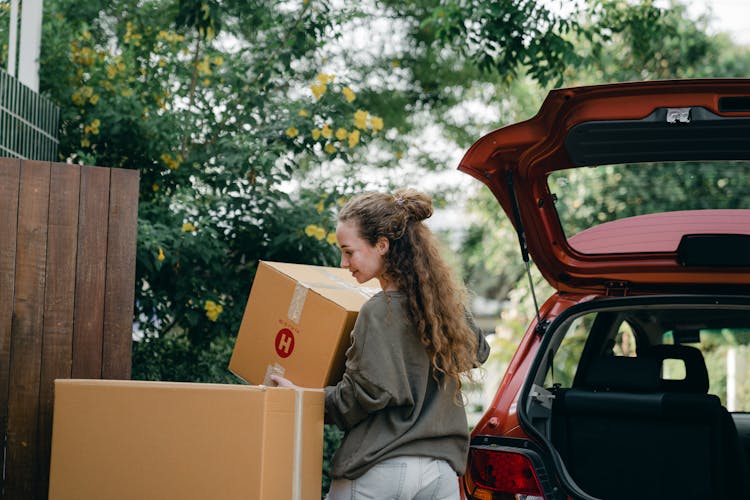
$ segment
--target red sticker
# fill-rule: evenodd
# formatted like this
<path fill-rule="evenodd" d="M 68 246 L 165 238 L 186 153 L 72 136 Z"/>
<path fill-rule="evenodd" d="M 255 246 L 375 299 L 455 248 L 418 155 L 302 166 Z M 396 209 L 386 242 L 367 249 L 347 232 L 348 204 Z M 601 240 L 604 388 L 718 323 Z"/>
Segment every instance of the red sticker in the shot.
<path fill-rule="evenodd" d="M 275 341 L 275 348 L 278 355 L 282 358 L 286 358 L 291 355 L 294 348 L 295 343 L 293 334 L 291 330 L 284 328 L 278 332 Z"/>

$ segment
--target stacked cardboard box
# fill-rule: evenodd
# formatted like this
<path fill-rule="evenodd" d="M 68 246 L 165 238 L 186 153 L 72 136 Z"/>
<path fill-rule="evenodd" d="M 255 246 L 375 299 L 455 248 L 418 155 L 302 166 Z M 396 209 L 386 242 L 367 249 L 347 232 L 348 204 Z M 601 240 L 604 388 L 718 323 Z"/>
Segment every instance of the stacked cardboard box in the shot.
<path fill-rule="evenodd" d="M 320 498 L 322 467 L 324 394 L 320 388 L 336 383 L 341 377 L 349 335 L 361 305 L 379 289 L 377 281 L 359 285 L 345 269 L 260 261 L 229 367 L 237 376 L 254 385 L 237 385 L 99 380 L 56 380 L 49 496 L 50 500 L 233 499 L 311 500 Z M 269 372 L 282 373 L 304 389 L 267 388 Z"/>
<path fill-rule="evenodd" d="M 279 371 L 299 386 L 319 388 L 335 384 L 343 375 L 345 352 L 351 342 L 349 336 L 361 306 L 381 288 L 375 279 L 360 285 L 346 269 L 317 266 L 260 261 L 229 365 L 230 371 L 252 384 L 268 383 L 267 376 L 270 372 Z"/>
<path fill-rule="evenodd" d="M 90 380 L 56 380 L 49 496 L 50 500 L 223 499 L 319 499 L 321 492 L 323 430 L 323 392 L 319 390 L 297 390 L 240 385 Z"/>

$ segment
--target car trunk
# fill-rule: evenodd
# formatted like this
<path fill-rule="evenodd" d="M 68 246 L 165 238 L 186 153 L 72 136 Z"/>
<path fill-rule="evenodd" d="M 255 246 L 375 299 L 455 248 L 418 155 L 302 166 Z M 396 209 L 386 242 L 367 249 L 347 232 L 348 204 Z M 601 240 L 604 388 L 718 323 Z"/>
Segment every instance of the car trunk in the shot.
<path fill-rule="evenodd" d="M 738 412 L 750 412 L 750 385 L 744 397 L 748 408 L 728 411 L 730 375 L 726 359 L 750 357 L 750 341 L 750 116 L 750 79 L 702 79 L 675 81 L 635 82 L 552 90 L 535 116 L 527 121 L 503 127 L 480 138 L 465 154 L 458 168 L 486 184 L 516 229 L 532 292 L 531 261 L 557 293 L 535 311 L 537 317 L 519 347 L 491 409 L 474 434 L 466 491 L 524 494 L 548 498 L 660 499 L 750 498 L 746 419 L 734 418 Z M 717 365 L 716 352 L 727 358 Z"/>
<path fill-rule="evenodd" d="M 750 494 L 747 439 L 749 420 L 739 417 L 735 421 L 725 407 L 725 393 L 718 397 L 713 374 L 711 388 L 702 350 L 705 344 L 715 349 L 723 348 L 714 336 L 746 341 L 750 335 L 750 298 L 663 296 L 644 298 L 622 298 L 597 301 L 595 305 L 572 308 L 555 320 L 548 329 L 521 397 L 527 403 L 519 406 L 519 421 L 528 433 L 538 439 L 556 459 L 555 467 L 568 488 L 582 498 L 629 499 L 743 498 Z M 625 341 L 623 331 L 632 337 Z"/>

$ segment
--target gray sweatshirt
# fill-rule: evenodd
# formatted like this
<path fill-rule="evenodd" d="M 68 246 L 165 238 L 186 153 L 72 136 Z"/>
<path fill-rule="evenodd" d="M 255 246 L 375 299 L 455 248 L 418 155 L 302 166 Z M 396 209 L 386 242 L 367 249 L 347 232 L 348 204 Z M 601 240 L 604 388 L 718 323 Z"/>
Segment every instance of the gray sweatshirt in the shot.
<path fill-rule="evenodd" d="M 465 471 L 469 433 L 464 407 L 455 402 L 455 382 L 449 381 L 444 388 L 434 380 L 430 360 L 411 321 L 406 317 L 405 296 L 402 292 L 379 292 L 362 306 L 351 335 L 352 343 L 346 354 L 346 368 L 342 380 L 335 386 L 325 387 L 325 422 L 334 424 L 345 432 L 344 438 L 332 461 L 331 474 L 333 478 L 356 479 L 377 463 L 388 458 L 407 455 L 432 457 L 446 460 L 459 475 Z M 478 338 L 478 362 L 484 362 L 489 354 L 489 347 L 479 329 L 469 320 Z"/>

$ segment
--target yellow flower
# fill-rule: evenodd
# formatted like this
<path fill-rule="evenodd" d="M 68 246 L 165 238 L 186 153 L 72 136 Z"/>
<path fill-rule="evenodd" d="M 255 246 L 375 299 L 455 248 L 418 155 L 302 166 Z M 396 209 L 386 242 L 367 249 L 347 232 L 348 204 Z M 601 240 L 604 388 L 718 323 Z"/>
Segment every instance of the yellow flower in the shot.
<path fill-rule="evenodd" d="M 325 201 L 326 200 L 322 199 L 315 205 L 315 208 L 318 213 L 322 213 L 324 211 L 325 207 Z"/>
<path fill-rule="evenodd" d="M 306 110 L 302 109 L 297 113 L 301 117 L 306 117 L 308 116 L 308 112 Z"/>
<path fill-rule="evenodd" d="M 224 60 L 222 56 L 215 56 L 213 59 L 213 64 L 219 66 L 223 64 Z"/>
<path fill-rule="evenodd" d="M 342 196 L 337 199 L 337 204 L 338 206 L 342 206 L 346 204 L 347 200 L 347 198 Z"/>
<path fill-rule="evenodd" d="M 336 152 L 336 148 L 333 144 L 329 143 L 324 146 L 324 151 L 329 154 L 332 154 Z"/>
<path fill-rule="evenodd" d="M 348 144 L 350 148 L 355 146 L 359 142 L 360 138 L 360 134 L 359 130 L 353 130 L 350 134 L 349 132 L 348 140 Z"/>
<path fill-rule="evenodd" d="M 322 136 L 326 138 L 330 138 L 332 136 L 333 132 L 333 131 L 328 124 L 326 124 L 321 131 Z"/>
<path fill-rule="evenodd" d="M 71 99 L 75 105 L 80 106 L 81 106 L 85 103 L 85 99 L 80 92 L 76 91 L 71 95 Z"/>
<path fill-rule="evenodd" d="M 160 188 L 158 184 L 154 183 L 153 185 L 152 183 L 152 190 L 155 192 L 157 192 Z"/>
<path fill-rule="evenodd" d="M 357 110 L 354 115 L 354 123 L 355 127 L 363 130 L 367 128 L 367 120 L 369 116 L 369 112 L 362 110 Z"/>
<path fill-rule="evenodd" d="M 326 83 L 330 83 L 334 81 L 334 75 L 329 74 L 321 73 L 316 78 L 319 83 L 325 85 Z"/>
<path fill-rule="evenodd" d="M 197 230 L 196 225 L 195 227 L 192 223 L 186 222 L 187 223 L 183 223 L 181 228 L 182 232 L 193 232 Z"/>
<path fill-rule="evenodd" d="M 291 126 L 286 130 L 286 134 L 288 138 L 293 138 L 299 135 L 299 132 L 297 128 L 293 126 Z"/>
<path fill-rule="evenodd" d="M 354 92 L 347 86 L 342 89 L 342 93 L 347 101 L 348 102 L 350 103 L 357 98 Z"/>
<path fill-rule="evenodd" d="M 204 75 L 208 75 L 212 73 L 210 66 L 210 58 L 207 56 L 205 56 L 202 61 L 198 62 L 195 67 L 199 74 Z"/>
<path fill-rule="evenodd" d="M 391 61 L 391 66 L 395 68 L 399 67 L 401 66 L 401 62 L 399 60 L 395 59 Z"/>
<path fill-rule="evenodd" d="M 163 250 L 160 246 L 159 248 L 159 252 L 156 260 L 163 261 L 165 260 L 165 255 Z"/>
<path fill-rule="evenodd" d="M 306 225 L 305 231 L 304 229 L 306 235 L 310 237 L 314 236 L 315 233 L 318 227 L 319 226 L 313 225 L 315 224 L 311 224 L 307 226 Z"/>
<path fill-rule="evenodd" d="M 99 133 L 99 128 L 101 123 L 99 119 L 94 119 L 91 124 L 90 128 L 92 133 L 97 134 Z"/>
<path fill-rule="evenodd" d="M 206 312 L 206 315 L 211 321 L 215 322 L 223 311 L 223 306 L 220 304 L 218 304 L 211 300 L 207 300 L 204 304 L 204 308 Z"/>
<path fill-rule="evenodd" d="M 317 141 L 320 138 L 321 134 L 321 130 L 316 128 L 317 129 L 313 129 L 311 133 L 313 140 Z"/>
<path fill-rule="evenodd" d="M 344 128 L 338 128 L 335 133 L 335 135 L 337 139 L 342 141 L 347 138 L 348 133 L 346 129 Z"/>
<path fill-rule="evenodd" d="M 327 88 L 328 87 L 324 84 L 312 84 L 310 87 L 313 94 L 316 100 L 321 98 L 320 97 L 326 92 Z"/>
<path fill-rule="evenodd" d="M 81 146 L 84 147 L 88 147 L 90 146 L 90 142 L 88 138 L 83 138 L 81 141 Z"/>
<path fill-rule="evenodd" d="M 98 94 L 95 94 L 91 96 L 89 100 L 91 104 L 97 104 L 98 101 L 100 97 Z"/>
<path fill-rule="evenodd" d="M 167 153 L 163 153 L 160 158 L 165 165 L 167 165 L 170 170 L 174 170 L 178 169 L 183 159 L 181 155 L 177 154 L 175 159 L 172 158 L 171 154 Z"/>
<path fill-rule="evenodd" d="M 326 238 L 327 243 L 332 244 L 332 245 L 337 243 L 336 234 L 333 232 L 329 232 Z"/>
<path fill-rule="evenodd" d="M 316 228 L 314 236 L 317 240 L 323 240 L 326 236 L 326 232 L 324 228 L 320 227 L 316 227 Z"/>
<path fill-rule="evenodd" d="M 374 116 L 370 118 L 370 123 L 374 132 L 377 132 L 383 128 L 383 122 L 382 118 Z"/>

